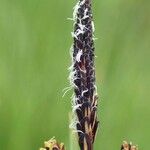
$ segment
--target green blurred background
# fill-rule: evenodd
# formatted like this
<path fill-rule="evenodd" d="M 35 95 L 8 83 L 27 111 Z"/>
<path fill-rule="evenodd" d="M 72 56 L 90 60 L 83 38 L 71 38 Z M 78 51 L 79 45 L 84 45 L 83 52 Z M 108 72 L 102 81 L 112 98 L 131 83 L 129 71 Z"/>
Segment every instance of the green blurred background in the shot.
<path fill-rule="evenodd" d="M 70 97 L 72 93 L 71 91 L 62 99 L 63 94 L 62 90 L 69 85 L 67 68 L 70 64 L 70 58 L 69 51 L 72 41 L 71 34 L 73 22 L 67 20 L 68 17 L 72 17 L 72 9 L 77 0 L 0 0 L 0 150 L 36 150 L 43 145 L 43 141 L 55 136 L 59 141 L 63 141 L 69 150 L 69 120 L 68 114 L 71 110 L 71 106 Z M 150 95 L 150 60 L 150 17 L 150 1 L 146 0 L 93 0 L 93 9 L 96 31 L 95 35 L 98 39 L 95 44 L 97 57 L 96 62 L 97 85 L 100 97 L 99 109 L 100 127 L 95 145 L 95 149 L 104 150 L 112 149 L 116 150 L 120 148 L 121 142 L 126 139 L 139 145 L 140 150 L 148 150 L 150 135 L 150 103 L 149 99 Z"/>

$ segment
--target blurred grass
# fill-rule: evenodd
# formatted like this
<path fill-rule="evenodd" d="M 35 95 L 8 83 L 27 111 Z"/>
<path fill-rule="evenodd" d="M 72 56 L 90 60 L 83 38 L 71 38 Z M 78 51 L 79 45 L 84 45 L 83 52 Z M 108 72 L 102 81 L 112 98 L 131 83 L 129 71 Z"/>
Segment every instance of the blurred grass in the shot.
<path fill-rule="evenodd" d="M 0 0 L 0 150 L 7 150 L 36 150 L 43 145 L 43 141 L 55 136 L 58 140 L 62 141 L 69 147 L 68 113 L 71 109 L 70 99 L 71 93 L 62 99 L 62 89 L 68 85 L 67 78 L 68 74 L 67 69 L 70 63 L 69 49 L 72 41 L 70 34 L 72 27 L 72 22 L 67 21 L 67 18 L 72 16 L 72 8 L 76 2 L 75 0 L 70 1 L 26 0 Z M 118 0 L 93 0 L 93 8 L 96 30 L 96 35 L 99 39 L 96 42 L 96 53 L 98 57 L 96 60 L 97 83 L 100 96 L 99 113 L 101 125 L 97 138 L 95 149 L 118 149 L 123 140 L 128 139 L 138 144 L 140 149 L 148 149 L 148 145 L 150 137 L 149 133 L 150 119 L 149 121 L 150 112 L 149 107 L 150 103 L 149 99 L 150 95 L 150 68 L 149 70 L 150 63 L 149 59 L 150 53 L 150 21 L 149 17 L 150 11 L 149 7 L 150 2 L 145 0 L 120 1 Z"/>

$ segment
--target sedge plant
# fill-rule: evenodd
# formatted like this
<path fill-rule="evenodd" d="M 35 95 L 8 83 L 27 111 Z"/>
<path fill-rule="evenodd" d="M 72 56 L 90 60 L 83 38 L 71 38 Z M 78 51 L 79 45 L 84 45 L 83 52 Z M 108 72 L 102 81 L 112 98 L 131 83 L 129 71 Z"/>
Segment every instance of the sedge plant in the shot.
<path fill-rule="evenodd" d="M 73 111 L 75 115 L 75 119 L 74 123 L 75 125 L 75 129 L 77 133 L 77 138 L 80 150 L 94 150 L 94 143 L 99 124 L 98 118 L 97 116 L 98 98 L 96 85 L 95 70 L 95 66 L 94 59 L 95 61 L 94 34 L 94 26 L 92 12 L 92 0 L 79 0 L 74 8 L 73 18 L 74 22 L 74 31 L 72 32 L 73 42 L 72 49 L 71 47 L 72 64 L 70 68 L 70 81 L 74 92 L 72 101 L 73 105 Z M 58 143 L 54 138 L 44 143 L 44 147 L 39 150 L 64 150 L 64 143 Z M 132 145 L 131 143 L 123 142 L 122 147 L 121 145 L 121 150 L 137 150 L 137 147 Z"/>

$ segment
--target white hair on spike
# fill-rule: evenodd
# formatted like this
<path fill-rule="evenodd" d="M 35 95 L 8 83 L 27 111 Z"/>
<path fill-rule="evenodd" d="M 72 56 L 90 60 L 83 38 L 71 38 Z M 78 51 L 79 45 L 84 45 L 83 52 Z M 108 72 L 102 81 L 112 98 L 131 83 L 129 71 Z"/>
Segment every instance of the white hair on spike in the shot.
<path fill-rule="evenodd" d="M 73 70 L 73 63 L 69 68 L 68 66 L 68 70 L 71 71 Z"/>
<path fill-rule="evenodd" d="M 80 4 L 81 6 L 85 4 L 86 0 L 84 0 L 80 2 Z"/>
<path fill-rule="evenodd" d="M 85 90 L 81 92 L 83 93 L 80 95 L 84 96 L 84 93 L 88 92 L 88 89 Z"/>
<path fill-rule="evenodd" d="M 75 130 L 72 132 L 76 133 L 80 133 L 84 134 L 84 132 L 80 130 Z"/>
<path fill-rule="evenodd" d="M 84 14 L 83 18 L 81 19 L 85 19 L 90 17 L 89 16 L 88 14 L 87 16 L 88 8 L 86 8 Z"/>
<path fill-rule="evenodd" d="M 99 39 L 98 38 L 93 37 L 94 42 L 95 41 Z"/>
<path fill-rule="evenodd" d="M 81 50 L 79 51 L 78 52 L 76 56 L 76 61 L 79 62 L 80 62 L 81 57 L 83 53 L 83 51 Z"/>
<path fill-rule="evenodd" d="M 70 54 L 72 62 L 72 65 L 68 68 L 69 72 L 71 70 L 72 72 L 73 68 L 73 43 L 70 48 Z"/>
<path fill-rule="evenodd" d="M 86 16 L 88 11 L 88 8 L 86 8 L 84 12 L 84 16 Z"/>
<path fill-rule="evenodd" d="M 70 87 L 67 87 L 63 89 L 63 93 L 64 92 L 62 97 L 64 97 L 67 93 L 68 92 L 72 90 L 72 89 L 71 85 Z"/>
<path fill-rule="evenodd" d="M 73 112 L 75 112 L 78 108 L 82 106 L 82 104 L 78 104 L 71 107 L 73 108 L 72 111 Z"/>
<path fill-rule="evenodd" d="M 83 31 L 85 28 L 85 24 L 84 26 L 81 22 L 83 21 L 80 19 L 79 18 L 80 23 L 78 23 L 79 28 Z"/>
<path fill-rule="evenodd" d="M 71 100 L 72 100 L 71 102 L 72 108 L 75 104 L 76 106 L 76 98 L 74 94 L 71 96 Z"/>
<path fill-rule="evenodd" d="M 74 75 L 76 71 L 71 71 L 69 77 L 70 81 L 73 82 L 75 81 L 73 80 L 80 79 L 78 77 L 74 77 Z"/>
<path fill-rule="evenodd" d="M 79 35 L 73 32 L 71 32 L 72 37 L 76 38 L 77 39 L 79 38 L 77 36 Z"/>
<path fill-rule="evenodd" d="M 76 88 L 74 89 L 78 89 L 78 86 L 73 82 L 77 79 L 80 79 L 76 77 L 74 77 L 74 75 L 71 71 L 69 77 L 71 87 Z"/>
<path fill-rule="evenodd" d="M 74 32 L 75 35 L 73 36 L 77 39 L 79 38 L 75 36 L 79 36 L 80 34 L 84 34 L 84 30 L 78 29 L 77 29 L 75 33 Z"/>
<path fill-rule="evenodd" d="M 93 32 L 95 32 L 95 28 L 93 20 L 92 22 L 92 26 Z"/>
<path fill-rule="evenodd" d="M 73 14 L 73 19 L 74 21 L 77 17 L 77 15 L 76 15 L 78 11 L 78 10 L 80 7 L 80 2 L 78 2 L 73 9 L 74 9 Z"/>
<path fill-rule="evenodd" d="M 67 20 L 75 21 L 74 20 L 73 18 L 67 18 Z"/>
<path fill-rule="evenodd" d="M 61 91 L 63 92 L 71 88 L 70 86 L 65 88 Z"/>
<path fill-rule="evenodd" d="M 97 92 L 97 87 L 98 86 L 94 85 L 95 91 L 95 95 L 99 94 Z"/>

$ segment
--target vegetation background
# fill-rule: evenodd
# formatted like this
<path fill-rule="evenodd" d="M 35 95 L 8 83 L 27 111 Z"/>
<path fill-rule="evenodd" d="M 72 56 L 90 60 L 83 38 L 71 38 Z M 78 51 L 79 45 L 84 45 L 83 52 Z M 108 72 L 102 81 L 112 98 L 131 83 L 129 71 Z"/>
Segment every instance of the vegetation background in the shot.
<path fill-rule="evenodd" d="M 43 141 L 47 140 L 55 135 L 58 140 L 63 141 L 69 150 L 69 125 L 68 112 L 71 111 L 71 104 L 70 99 L 72 92 L 70 92 L 62 99 L 63 94 L 62 90 L 70 84 L 67 80 L 68 74 L 67 68 L 70 64 L 70 58 L 69 51 L 72 41 L 71 34 L 73 22 L 67 20 L 68 17 L 72 17 L 72 8 L 78 0 L 0 0 L 0 150 L 36 150 L 43 145 Z M 150 68 L 150 20 L 149 16 L 150 12 L 150 1 L 146 0 L 93 0 L 93 10 L 96 30 L 95 34 L 98 39 L 95 44 L 97 57 L 96 62 L 96 66 L 97 84 L 100 97 L 99 108 L 100 127 L 95 145 L 95 149 L 102 149 L 106 150 L 111 149 L 117 150 L 123 140 L 130 140 L 138 144 L 141 150 L 148 150 L 149 146 L 150 132 Z"/>

